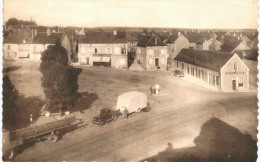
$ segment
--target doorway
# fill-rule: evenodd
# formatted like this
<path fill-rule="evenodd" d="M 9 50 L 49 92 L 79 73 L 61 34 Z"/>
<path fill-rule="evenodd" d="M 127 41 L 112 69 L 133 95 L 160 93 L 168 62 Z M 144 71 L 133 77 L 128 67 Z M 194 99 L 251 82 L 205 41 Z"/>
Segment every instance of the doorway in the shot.
<path fill-rule="evenodd" d="M 155 58 L 155 66 L 159 66 L 159 58 Z"/>
<path fill-rule="evenodd" d="M 235 90 L 236 90 L 236 80 L 234 78 L 232 81 L 232 89 Z"/>

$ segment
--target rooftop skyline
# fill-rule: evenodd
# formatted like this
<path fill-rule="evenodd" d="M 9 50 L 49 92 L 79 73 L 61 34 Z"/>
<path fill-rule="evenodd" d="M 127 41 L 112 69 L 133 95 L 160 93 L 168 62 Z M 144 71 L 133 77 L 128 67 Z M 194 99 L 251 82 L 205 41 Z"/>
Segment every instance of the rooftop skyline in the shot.
<path fill-rule="evenodd" d="M 187 0 L 164 0 L 160 1 L 148 0 L 143 0 L 139 1 L 135 0 L 130 1 L 130 0 L 123 1 L 115 0 L 98 0 L 94 1 L 88 0 L 76 0 L 72 1 L 64 0 L 42 0 L 38 1 L 34 0 L 4 0 L 4 21 L 6 21 L 10 18 L 14 17 L 18 19 L 29 20 L 32 18 L 36 21 L 38 25 L 57 26 L 101 27 L 111 26 L 130 27 L 161 27 L 178 28 L 217 29 L 257 29 L 258 24 L 257 20 L 258 16 L 258 11 L 257 0 L 201 0 L 197 1 Z"/>

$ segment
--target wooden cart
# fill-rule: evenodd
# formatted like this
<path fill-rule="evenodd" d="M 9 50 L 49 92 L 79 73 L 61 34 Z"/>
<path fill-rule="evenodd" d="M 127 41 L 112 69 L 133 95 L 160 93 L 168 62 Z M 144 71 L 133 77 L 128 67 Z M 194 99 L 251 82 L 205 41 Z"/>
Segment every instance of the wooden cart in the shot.
<path fill-rule="evenodd" d="M 6 130 L 3 131 L 3 158 L 7 160 L 12 160 L 10 159 L 14 158 L 17 147 L 27 142 L 32 141 L 49 140 L 54 143 L 58 141 L 61 136 L 64 132 L 63 132 L 66 128 L 80 124 L 83 121 L 78 120 L 74 117 L 70 117 L 52 122 L 37 126 L 33 126 L 26 128 L 17 130 L 10 132 Z"/>

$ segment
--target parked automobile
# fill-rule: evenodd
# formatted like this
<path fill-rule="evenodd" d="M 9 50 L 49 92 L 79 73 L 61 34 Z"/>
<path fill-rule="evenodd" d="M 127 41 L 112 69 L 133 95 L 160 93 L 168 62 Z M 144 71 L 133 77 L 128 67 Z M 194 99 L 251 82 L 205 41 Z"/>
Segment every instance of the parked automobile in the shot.
<path fill-rule="evenodd" d="M 173 75 L 179 77 L 184 77 L 184 72 L 181 70 L 177 70 L 177 69 L 173 71 L 172 74 Z"/>
<path fill-rule="evenodd" d="M 111 120 L 116 120 L 121 113 L 119 112 L 121 111 L 114 111 L 108 108 L 104 108 L 100 110 L 100 114 L 92 119 L 92 121 L 94 124 L 103 125 L 108 122 L 113 121 Z"/>

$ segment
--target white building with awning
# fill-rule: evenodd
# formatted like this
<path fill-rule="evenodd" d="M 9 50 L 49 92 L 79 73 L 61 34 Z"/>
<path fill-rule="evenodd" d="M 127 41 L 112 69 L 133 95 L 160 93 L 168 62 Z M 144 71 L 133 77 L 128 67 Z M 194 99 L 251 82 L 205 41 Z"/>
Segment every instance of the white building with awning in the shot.
<path fill-rule="evenodd" d="M 124 34 L 123 35 L 118 33 L 114 31 L 113 33 L 109 32 L 88 32 L 83 36 L 80 38 L 78 47 L 79 47 L 78 53 L 79 63 L 80 65 L 85 66 L 91 66 L 102 65 L 111 67 L 116 68 L 127 68 L 128 66 L 127 53 L 127 47 L 128 49 L 126 38 Z"/>

